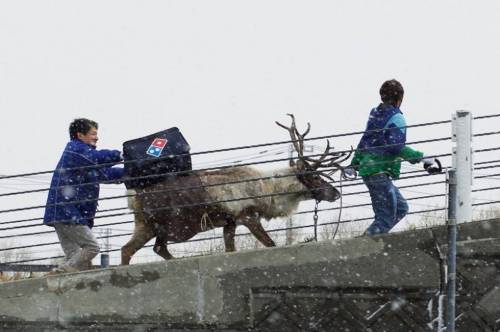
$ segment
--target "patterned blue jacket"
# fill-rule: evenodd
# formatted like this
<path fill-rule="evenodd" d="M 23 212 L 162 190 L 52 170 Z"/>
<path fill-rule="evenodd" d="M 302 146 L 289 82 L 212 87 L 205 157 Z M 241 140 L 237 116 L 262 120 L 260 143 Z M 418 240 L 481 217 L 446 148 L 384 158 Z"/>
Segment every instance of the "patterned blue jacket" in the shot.
<path fill-rule="evenodd" d="M 364 152 L 380 155 L 388 155 L 395 156 L 399 154 L 405 145 L 406 141 L 406 123 L 403 115 L 400 109 L 388 104 L 380 104 L 379 106 L 371 110 L 365 133 L 364 134 L 359 143 L 357 149 L 367 149 Z"/>
<path fill-rule="evenodd" d="M 98 203 L 99 191 L 99 182 L 106 181 L 117 181 L 123 177 L 123 168 L 113 167 L 102 164 L 118 163 L 121 159 L 119 150 L 97 150 L 93 147 L 75 138 L 68 143 L 54 172 L 48 195 L 44 218 L 44 224 L 51 226 L 55 223 L 76 224 L 92 226 Z"/>

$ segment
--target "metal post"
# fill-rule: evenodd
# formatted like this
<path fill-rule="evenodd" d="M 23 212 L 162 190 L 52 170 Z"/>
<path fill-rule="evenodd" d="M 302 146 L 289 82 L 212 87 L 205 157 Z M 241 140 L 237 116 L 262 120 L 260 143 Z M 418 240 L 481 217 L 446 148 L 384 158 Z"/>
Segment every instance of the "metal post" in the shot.
<path fill-rule="evenodd" d="M 447 260 L 448 264 L 447 279 L 447 320 L 446 318 L 448 332 L 455 332 L 455 306 L 456 300 L 455 296 L 456 290 L 456 216 L 457 189 L 456 171 L 453 169 L 448 171 L 448 176 L 447 180 L 448 186 L 448 220 L 447 224 L 448 232 L 448 256 Z"/>
<path fill-rule="evenodd" d="M 101 261 L 101 268 L 108 268 L 109 266 L 109 254 L 107 253 L 103 253 L 100 255 Z"/>
<path fill-rule="evenodd" d="M 109 252 L 110 248 L 110 244 L 109 240 L 111 233 L 111 229 L 107 228 L 106 228 L 104 229 L 103 229 L 101 234 L 104 236 L 103 251 L 100 256 L 101 262 L 101 268 L 108 268 L 110 264 Z"/>
<path fill-rule="evenodd" d="M 453 157 L 452 161 L 453 167 L 448 173 L 448 192 L 449 196 L 448 207 L 448 263 L 447 286 L 447 332 L 455 332 L 456 302 L 456 249 L 457 227 L 458 223 L 470 222 L 472 219 L 472 200 L 471 196 L 472 188 L 472 116 L 470 112 L 464 111 L 458 111 L 453 116 L 453 131 L 452 140 L 456 142 L 456 146 L 453 150 Z"/>

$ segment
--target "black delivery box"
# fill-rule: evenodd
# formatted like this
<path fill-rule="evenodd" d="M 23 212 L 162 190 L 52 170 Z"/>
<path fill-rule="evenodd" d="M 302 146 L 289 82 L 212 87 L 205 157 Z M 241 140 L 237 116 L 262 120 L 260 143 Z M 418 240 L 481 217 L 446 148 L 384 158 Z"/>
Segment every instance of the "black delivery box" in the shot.
<path fill-rule="evenodd" d="M 173 127 L 163 131 L 132 140 L 127 141 L 123 143 L 123 151 L 125 174 L 124 181 L 127 189 L 144 188 L 159 182 L 163 180 L 170 173 L 174 172 L 187 171 L 192 169 L 191 158 L 189 152 L 191 148 L 177 127 Z"/>

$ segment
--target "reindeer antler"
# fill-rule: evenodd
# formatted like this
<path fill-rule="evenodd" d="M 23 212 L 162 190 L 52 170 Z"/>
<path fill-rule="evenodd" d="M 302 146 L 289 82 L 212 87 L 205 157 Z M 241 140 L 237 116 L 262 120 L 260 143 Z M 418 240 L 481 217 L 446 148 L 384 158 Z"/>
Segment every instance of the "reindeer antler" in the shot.
<path fill-rule="evenodd" d="M 318 168 L 329 168 L 333 167 L 336 169 L 329 173 L 330 175 L 338 171 L 338 170 L 342 170 L 344 167 L 339 164 L 343 162 L 350 158 L 354 150 L 352 146 L 351 145 L 351 150 L 346 152 L 346 151 L 343 152 L 333 153 L 331 158 L 326 159 Z"/>
<path fill-rule="evenodd" d="M 306 131 L 302 134 L 300 134 L 296 127 L 295 118 L 293 114 L 288 113 L 286 114 L 292 118 L 292 122 L 291 127 L 288 127 L 276 121 L 275 120 L 276 124 L 288 131 L 295 149 L 297 151 L 299 158 L 304 158 L 303 152 L 304 146 L 303 142 L 305 137 L 309 132 L 311 127 L 309 122 Z"/>
<path fill-rule="evenodd" d="M 292 118 L 292 123 L 290 127 L 288 127 L 276 121 L 276 124 L 285 129 L 289 132 L 293 145 L 298 154 L 298 158 L 310 169 L 315 170 L 320 168 L 335 167 L 334 173 L 335 172 L 343 167 L 339 164 L 348 159 L 351 155 L 353 151 L 352 146 L 350 152 L 331 152 L 332 147 L 330 147 L 329 139 L 327 142 L 327 147 L 321 156 L 317 159 L 312 158 L 304 155 L 304 141 L 305 137 L 309 132 L 311 128 L 310 123 L 308 123 L 306 131 L 302 134 L 300 134 L 296 127 L 295 118 L 293 114 L 286 114 Z"/>
<path fill-rule="evenodd" d="M 339 163 L 340 163 L 348 159 L 351 155 L 353 151 L 352 145 L 350 151 L 334 152 L 329 152 L 330 148 L 328 140 L 327 141 L 327 147 L 325 151 L 321 156 L 316 162 L 314 166 L 318 168 L 336 167 L 340 167 Z M 330 158 L 325 158 L 328 156 Z"/>

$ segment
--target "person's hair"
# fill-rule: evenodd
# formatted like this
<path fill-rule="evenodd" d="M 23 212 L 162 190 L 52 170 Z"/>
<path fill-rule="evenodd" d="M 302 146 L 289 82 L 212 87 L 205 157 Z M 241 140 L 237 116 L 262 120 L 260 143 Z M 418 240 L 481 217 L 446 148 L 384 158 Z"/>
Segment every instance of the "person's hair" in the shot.
<path fill-rule="evenodd" d="M 94 121 L 84 118 L 79 118 L 72 121 L 69 127 L 69 131 L 70 139 L 77 139 L 77 133 L 86 134 L 90 131 L 91 128 L 95 128 L 98 129 L 98 123 Z"/>
<path fill-rule="evenodd" d="M 392 79 L 384 82 L 379 90 L 382 102 L 395 106 L 396 103 L 403 98 L 404 92 L 403 85 L 402 87 L 401 83 L 394 79 Z"/>

